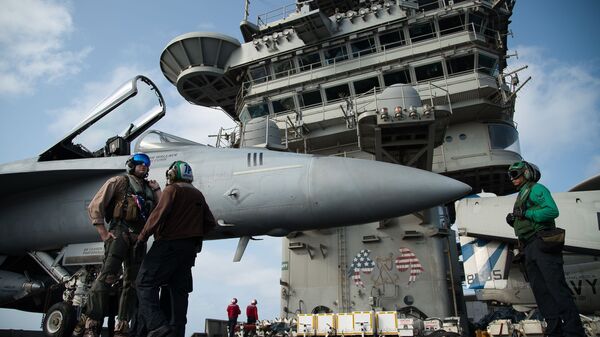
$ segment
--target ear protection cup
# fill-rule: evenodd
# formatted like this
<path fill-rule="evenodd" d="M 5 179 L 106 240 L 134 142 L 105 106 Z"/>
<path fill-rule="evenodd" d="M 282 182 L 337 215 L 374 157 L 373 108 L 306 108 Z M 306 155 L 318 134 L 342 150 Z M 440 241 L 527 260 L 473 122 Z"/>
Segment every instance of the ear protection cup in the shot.
<path fill-rule="evenodd" d="M 177 161 L 174 161 L 169 167 L 166 172 L 166 176 L 167 182 L 173 182 L 176 180 L 179 175 L 179 169 L 177 165 Z"/>
<path fill-rule="evenodd" d="M 135 166 L 135 165 L 131 159 L 131 158 L 127 160 L 126 165 L 126 169 L 128 174 L 133 174 L 133 173 Z"/>
<path fill-rule="evenodd" d="M 531 166 L 527 161 L 523 161 L 523 164 L 524 162 L 526 168 L 523 175 L 524 175 L 524 177 L 527 181 L 531 181 L 532 179 L 532 170 Z"/>
<path fill-rule="evenodd" d="M 528 181 L 538 182 L 539 181 L 541 177 L 541 173 L 538 167 L 534 164 L 530 163 L 526 161 L 523 161 L 524 165 L 525 165 L 524 178 Z"/>

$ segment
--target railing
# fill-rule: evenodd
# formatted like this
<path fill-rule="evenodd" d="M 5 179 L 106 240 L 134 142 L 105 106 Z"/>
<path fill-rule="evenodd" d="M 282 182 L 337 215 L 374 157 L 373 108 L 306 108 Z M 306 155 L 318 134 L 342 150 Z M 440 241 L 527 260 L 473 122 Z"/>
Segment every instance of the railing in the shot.
<path fill-rule="evenodd" d="M 308 75 L 308 81 L 320 77 L 315 75 L 317 68 L 319 73 L 327 69 L 333 69 L 333 74 L 338 74 L 337 69 L 340 63 L 352 62 L 358 62 L 357 68 L 361 68 L 367 59 L 374 57 L 378 57 L 384 62 L 391 61 L 387 58 L 393 49 L 395 53 L 402 48 L 407 48 L 411 54 L 416 54 L 415 49 L 426 44 L 430 44 L 433 38 L 413 43 L 407 43 L 410 39 L 404 38 L 404 39 L 386 44 L 372 47 L 368 49 L 356 52 L 352 52 L 352 57 L 348 54 L 332 58 L 324 59 L 321 61 L 301 66 L 297 68 L 290 69 L 242 82 L 242 86 L 249 89 L 256 85 L 263 85 L 265 90 L 269 90 L 269 85 L 276 80 L 278 84 L 284 83 L 288 85 L 292 83 L 292 79 L 297 76 Z M 497 41 L 497 36 L 486 35 L 486 33 L 478 32 L 476 24 L 472 22 L 448 28 L 438 32 L 434 32 L 435 38 L 438 44 L 437 49 L 443 49 L 442 42 L 451 38 L 456 34 L 468 32 L 472 34 L 474 40 L 482 39 L 486 41 L 491 40 Z M 451 34 L 446 35 L 442 35 L 441 32 L 453 30 L 460 26 L 461 30 Z M 421 36 L 431 35 L 431 33 L 420 35 Z"/>
<path fill-rule="evenodd" d="M 226 148 L 233 147 L 241 138 L 241 128 L 237 125 L 231 128 L 225 128 L 221 127 L 216 135 L 209 135 L 209 137 L 216 137 L 215 146 L 217 148 Z"/>
<path fill-rule="evenodd" d="M 265 26 L 272 22 L 278 21 L 283 19 L 287 17 L 291 14 L 297 12 L 297 6 L 294 2 L 294 4 L 285 5 L 285 6 L 268 12 L 264 14 L 259 15 L 256 23 L 260 26 Z"/>

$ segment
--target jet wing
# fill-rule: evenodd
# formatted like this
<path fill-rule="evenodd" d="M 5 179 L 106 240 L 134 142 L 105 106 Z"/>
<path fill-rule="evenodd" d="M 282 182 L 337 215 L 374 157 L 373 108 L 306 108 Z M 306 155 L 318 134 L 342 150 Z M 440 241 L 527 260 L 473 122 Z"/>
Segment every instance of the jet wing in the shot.
<path fill-rule="evenodd" d="M 107 176 L 112 176 L 116 174 L 125 172 L 122 168 L 118 169 L 73 169 L 46 171 L 19 172 L 0 174 L 0 186 L 3 186 L 0 190 L 0 199 L 25 191 L 29 191 L 42 188 L 53 185 L 87 179 L 94 177 Z"/>
<path fill-rule="evenodd" d="M 73 184 L 94 177 L 106 177 L 124 172 L 124 157 L 110 157 L 106 158 L 96 158 L 72 160 L 63 160 L 44 162 L 38 162 L 36 157 L 6 164 L 0 165 L 0 198 L 4 198 L 14 194 L 28 191 L 32 191 L 63 183 Z"/>

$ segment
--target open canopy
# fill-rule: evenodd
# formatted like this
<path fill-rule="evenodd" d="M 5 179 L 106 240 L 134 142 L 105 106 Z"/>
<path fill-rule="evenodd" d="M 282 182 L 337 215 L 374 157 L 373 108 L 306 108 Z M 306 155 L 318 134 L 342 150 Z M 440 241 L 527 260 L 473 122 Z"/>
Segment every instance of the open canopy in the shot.
<path fill-rule="evenodd" d="M 131 142 L 165 115 L 166 110 L 163 98 L 160 92 L 151 80 L 146 77 L 139 75 L 125 83 L 114 92 L 95 106 L 87 117 L 71 131 L 60 141 L 39 156 L 39 161 L 45 161 L 123 155 L 129 154 Z"/>

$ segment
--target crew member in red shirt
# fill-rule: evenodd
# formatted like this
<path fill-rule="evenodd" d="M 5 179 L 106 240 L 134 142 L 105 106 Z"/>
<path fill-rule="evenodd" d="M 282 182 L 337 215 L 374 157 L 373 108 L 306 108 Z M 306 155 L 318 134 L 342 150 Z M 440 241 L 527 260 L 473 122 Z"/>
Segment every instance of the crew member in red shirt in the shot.
<path fill-rule="evenodd" d="M 248 324 L 255 324 L 258 319 L 257 301 L 256 299 L 253 299 L 246 309 L 247 321 Z"/>
<path fill-rule="evenodd" d="M 237 319 L 238 317 L 241 313 L 239 306 L 237 304 L 237 298 L 233 298 L 227 308 L 228 317 L 228 321 L 229 337 L 234 337 L 235 327 L 237 323 Z"/>

